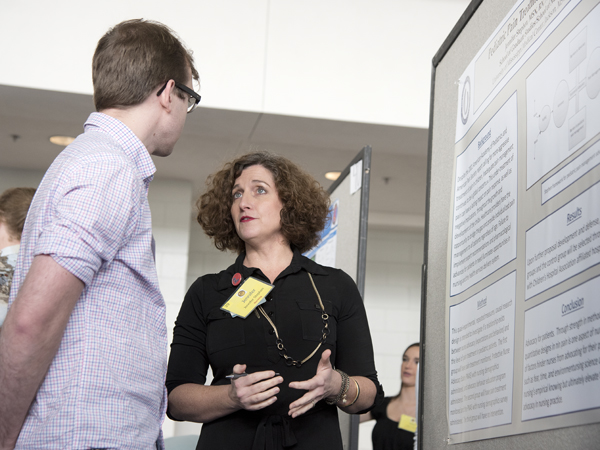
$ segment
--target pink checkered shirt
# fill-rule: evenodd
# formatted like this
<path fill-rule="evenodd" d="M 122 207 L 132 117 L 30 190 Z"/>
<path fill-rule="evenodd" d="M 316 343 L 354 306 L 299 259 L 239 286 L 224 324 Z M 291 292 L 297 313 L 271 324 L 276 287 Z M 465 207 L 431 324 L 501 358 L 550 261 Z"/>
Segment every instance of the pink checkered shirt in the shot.
<path fill-rule="evenodd" d="M 161 428 L 166 407 L 165 376 L 166 372 L 167 342 L 164 300 L 159 289 L 152 248 L 151 216 L 146 193 L 156 168 L 145 146 L 122 122 L 103 114 L 92 113 L 85 125 L 85 131 L 57 157 L 42 180 L 29 212 L 13 281 L 11 303 L 22 283 L 35 255 L 51 255 L 54 260 L 85 283 L 85 288 L 72 313 L 59 349 L 26 419 L 17 444 L 17 449 L 154 449 L 163 447 Z"/>

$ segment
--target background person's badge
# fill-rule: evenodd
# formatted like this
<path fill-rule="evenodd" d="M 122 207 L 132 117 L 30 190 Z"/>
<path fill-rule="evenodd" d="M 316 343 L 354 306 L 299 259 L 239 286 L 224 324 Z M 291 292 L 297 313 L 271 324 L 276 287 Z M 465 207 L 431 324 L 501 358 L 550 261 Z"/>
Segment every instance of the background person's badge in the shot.
<path fill-rule="evenodd" d="M 410 432 L 415 433 L 417 428 L 417 423 L 415 418 L 408 415 L 402 414 L 400 421 L 398 423 L 398 427 L 399 429 L 403 429 Z"/>

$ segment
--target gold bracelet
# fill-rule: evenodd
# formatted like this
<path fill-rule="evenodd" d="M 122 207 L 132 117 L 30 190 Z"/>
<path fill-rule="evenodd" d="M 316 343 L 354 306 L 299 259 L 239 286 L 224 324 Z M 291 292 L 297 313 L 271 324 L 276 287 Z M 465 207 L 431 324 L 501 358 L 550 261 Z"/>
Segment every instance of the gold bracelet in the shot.
<path fill-rule="evenodd" d="M 345 407 L 349 407 L 356 403 L 360 394 L 360 388 L 359 384 L 355 378 L 352 378 L 352 379 L 355 383 L 356 384 L 357 392 L 356 396 L 352 402 Z"/>

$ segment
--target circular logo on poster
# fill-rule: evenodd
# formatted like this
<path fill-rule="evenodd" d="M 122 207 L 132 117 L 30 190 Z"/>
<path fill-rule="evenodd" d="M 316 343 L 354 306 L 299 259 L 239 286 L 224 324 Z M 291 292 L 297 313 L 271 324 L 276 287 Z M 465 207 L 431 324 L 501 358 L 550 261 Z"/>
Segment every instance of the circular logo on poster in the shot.
<path fill-rule="evenodd" d="M 470 110 L 471 92 L 471 87 L 470 78 L 467 76 L 463 85 L 462 93 L 461 98 L 461 118 L 463 125 L 466 125 L 469 115 Z"/>

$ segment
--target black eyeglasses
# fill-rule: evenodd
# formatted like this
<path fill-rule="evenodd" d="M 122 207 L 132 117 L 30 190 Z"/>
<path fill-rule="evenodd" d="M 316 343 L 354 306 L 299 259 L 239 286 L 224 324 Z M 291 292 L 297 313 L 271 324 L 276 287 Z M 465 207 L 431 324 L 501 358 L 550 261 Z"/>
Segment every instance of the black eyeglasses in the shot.
<path fill-rule="evenodd" d="M 186 86 L 182 84 L 175 81 L 175 87 L 183 91 L 189 95 L 188 99 L 188 103 L 187 114 L 191 113 L 201 101 L 201 96 L 193 90 Z M 157 96 L 161 95 L 170 80 L 168 80 L 162 88 L 157 92 Z"/>

